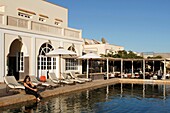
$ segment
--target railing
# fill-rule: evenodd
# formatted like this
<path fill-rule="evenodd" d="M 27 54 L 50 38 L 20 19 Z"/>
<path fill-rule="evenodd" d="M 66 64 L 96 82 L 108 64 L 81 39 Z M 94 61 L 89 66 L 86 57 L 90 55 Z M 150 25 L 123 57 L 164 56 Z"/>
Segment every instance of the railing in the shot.
<path fill-rule="evenodd" d="M 7 21 L 7 25 L 18 27 L 24 28 L 28 28 L 28 20 L 17 18 L 9 16 L 8 15 Z"/>
<path fill-rule="evenodd" d="M 44 32 L 56 35 L 60 35 L 68 38 L 72 37 L 70 38 L 80 39 L 81 37 L 81 30 L 78 30 L 70 28 L 65 28 L 58 26 L 54 26 L 41 23 L 31 21 L 24 19 L 22 19 L 14 17 L 8 16 L 7 19 L 7 25 L 17 27 L 24 28 L 36 31 Z M 3 23 L 3 17 L 4 16 L 0 15 L 0 24 Z"/>
<path fill-rule="evenodd" d="M 64 34 L 65 36 L 79 38 L 80 36 L 80 31 L 76 30 L 76 31 L 71 29 L 65 28 L 64 30 Z"/>
<path fill-rule="evenodd" d="M 58 27 L 56 27 L 52 26 L 39 23 L 35 22 L 32 22 L 32 23 L 31 27 L 32 25 L 31 29 L 37 31 L 46 32 L 59 35 L 62 35 L 62 28 Z"/>
<path fill-rule="evenodd" d="M 32 22 L 32 30 L 38 31 L 51 33 L 54 34 L 68 37 L 77 38 L 81 38 L 80 35 L 80 30 L 77 30 L 69 28 L 65 28 L 54 26 L 47 25 L 35 22 Z"/>

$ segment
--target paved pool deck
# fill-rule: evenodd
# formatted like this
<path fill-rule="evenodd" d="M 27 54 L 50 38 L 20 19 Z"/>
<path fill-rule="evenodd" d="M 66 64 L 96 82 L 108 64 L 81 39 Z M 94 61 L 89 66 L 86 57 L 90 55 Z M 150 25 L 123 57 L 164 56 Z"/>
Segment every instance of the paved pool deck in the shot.
<path fill-rule="evenodd" d="M 128 79 L 112 78 L 114 79 L 102 80 L 104 79 L 94 80 L 91 82 L 87 82 L 83 84 L 68 85 L 62 86 L 55 88 L 51 89 L 47 89 L 44 91 L 40 93 L 43 98 L 50 97 L 62 94 L 74 92 L 83 90 L 88 89 L 97 88 L 108 85 L 119 83 L 126 83 L 143 84 L 170 84 L 170 80 L 169 79 L 165 80 L 152 80 L 134 79 Z M 25 103 L 29 102 L 36 101 L 35 97 L 34 96 L 25 94 L 25 92 L 24 90 L 20 90 L 19 94 L 3 96 L 4 97 L 0 97 L 0 108 L 3 107 L 9 106 L 11 105 Z M 0 93 L 6 93 L 6 85 L 2 83 L 0 85 Z"/>

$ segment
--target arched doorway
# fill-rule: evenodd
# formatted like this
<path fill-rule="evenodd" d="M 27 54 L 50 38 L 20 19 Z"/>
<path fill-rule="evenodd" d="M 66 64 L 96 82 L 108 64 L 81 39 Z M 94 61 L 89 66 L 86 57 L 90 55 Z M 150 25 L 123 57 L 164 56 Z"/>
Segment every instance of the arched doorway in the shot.
<path fill-rule="evenodd" d="M 22 39 L 15 39 L 11 44 L 9 49 L 9 53 L 7 57 L 7 58 L 8 74 L 6 75 L 11 76 L 11 75 L 15 76 L 16 80 L 23 79 L 27 73 L 28 75 L 29 73 L 29 59 L 28 55 L 26 58 L 24 55 L 24 51 L 25 53 L 26 48 L 22 42 Z"/>
<path fill-rule="evenodd" d="M 42 75 L 46 76 L 48 79 L 47 73 L 52 70 L 53 71 L 57 70 L 56 69 L 56 58 L 52 57 L 48 57 L 47 58 L 46 53 L 48 53 L 53 50 L 54 50 L 54 49 L 50 43 L 46 43 L 42 44 L 39 50 L 38 61 L 38 77 L 40 77 Z"/>

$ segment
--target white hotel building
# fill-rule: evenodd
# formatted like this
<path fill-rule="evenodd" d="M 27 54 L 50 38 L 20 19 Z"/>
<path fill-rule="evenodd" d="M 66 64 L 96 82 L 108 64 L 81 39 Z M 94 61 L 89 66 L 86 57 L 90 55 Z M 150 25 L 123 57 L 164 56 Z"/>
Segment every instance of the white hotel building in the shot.
<path fill-rule="evenodd" d="M 86 53 L 92 52 L 98 54 L 99 55 L 104 54 L 104 55 L 113 52 L 111 53 L 115 54 L 119 51 L 125 50 L 124 49 L 124 47 L 123 46 L 113 45 L 115 44 L 110 44 L 106 42 L 107 43 L 101 43 L 103 42 L 92 39 L 88 39 L 84 38 L 83 42 L 84 40 L 83 47 L 83 52 Z"/>
<path fill-rule="evenodd" d="M 0 82 L 3 82 L 3 76 L 14 75 L 17 80 L 21 80 L 27 75 L 34 75 L 38 77 L 42 75 L 47 76 L 47 71 L 54 71 L 59 76 L 59 57 L 48 57 L 44 54 L 61 46 L 65 49 L 69 49 L 73 46 L 75 51 L 79 57 L 82 55 L 82 48 L 83 42 L 82 35 L 82 31 L 68 27 L 68 9 L 62 7 L 48 2 L 43 0 L 0 0 L 0 53 L 1 51 L 0 58 Z M 68 72 L 72 70 L 82 73 L 82 68 L 78 60 L 69 58 L 67 59 L 62 59 L 61 68 L 61 72 Z"/>

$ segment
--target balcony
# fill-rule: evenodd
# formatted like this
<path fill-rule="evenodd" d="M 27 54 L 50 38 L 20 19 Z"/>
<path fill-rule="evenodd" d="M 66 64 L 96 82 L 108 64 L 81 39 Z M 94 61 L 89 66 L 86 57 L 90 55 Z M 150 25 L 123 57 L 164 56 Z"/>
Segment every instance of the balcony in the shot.
<path fill-rule="evenodd" d="M 8 26 L 17 27 L 20 29 L 23 28 L 22 30 L 24 30 L 29 29 L 26 31 L 31 30 L 33 32 L 38 32 L 44 34 L 52 35 L 56 36 L 60 36 L 66 38 L 76 39 L 80 39 L 82 38 L 81 34 L 81 30 L 79 30 L 71 28 L 66 28 L 59 26 L 54 26 L 50 25 L 37 22 L 31 21 L 28 19 L 23 19 L 10 16 L 7 16 L 7 24 Z"/>

